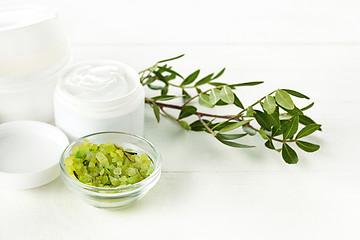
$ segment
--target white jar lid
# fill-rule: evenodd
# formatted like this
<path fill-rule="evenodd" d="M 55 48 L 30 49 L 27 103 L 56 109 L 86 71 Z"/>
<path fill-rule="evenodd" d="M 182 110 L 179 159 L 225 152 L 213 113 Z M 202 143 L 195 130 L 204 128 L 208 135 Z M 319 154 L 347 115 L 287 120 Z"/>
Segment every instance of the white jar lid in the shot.
<path fill-rule="evenodd" d="M 59 159 L 63 151 L 69 143 L 68 139 L 62 131 L 52 125 L 36 121 L 14 121 L 0 124 L 0 186 L 15 189 L 24 189 L 36 187 L 46 184 L 50 182 L 59 176 Z"/>

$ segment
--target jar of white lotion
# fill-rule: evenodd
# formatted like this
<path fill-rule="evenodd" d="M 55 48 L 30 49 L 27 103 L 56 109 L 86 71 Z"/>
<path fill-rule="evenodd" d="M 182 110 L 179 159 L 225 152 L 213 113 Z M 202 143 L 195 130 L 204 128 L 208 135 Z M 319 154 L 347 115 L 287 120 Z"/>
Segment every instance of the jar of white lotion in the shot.
<path fill-rule="evenodd" d="M 92 60 L 78 63 L 67 70 L 62 77 L 57 85 L 54 95 L 54 103 L 55 123 L 57 127 L 64 131 L 71 141 L 72 140 L 91 133 L 106 131 L 120 131 L 143 136 L 144 120 L 144 90 L 140 82 L 138 73 L 130 67 L 117 61 L 103 60 Z"/>

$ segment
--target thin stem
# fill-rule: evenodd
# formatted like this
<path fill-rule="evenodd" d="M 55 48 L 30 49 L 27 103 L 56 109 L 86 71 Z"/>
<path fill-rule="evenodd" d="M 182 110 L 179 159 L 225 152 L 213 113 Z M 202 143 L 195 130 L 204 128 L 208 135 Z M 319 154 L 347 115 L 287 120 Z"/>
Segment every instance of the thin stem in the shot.
<path fill-rule="evenodd" d="M 199 116 L 203 116 L 217 118 L 229 119 L 233 117 L 233 115 L 221 115 L 211 114 L 200 112 L 196 112 L 195 114 Z M 238 118 L 234 120 L 240 121 L 244 120 L 242 119 L 244 118 Z"/>
<path fill-rule="evenodd" d="M 115 144 L 114 143 L 114 147 L 119 150 L 122 151 L 127 158 L 129 160 L 133 162 L 135 161 L 132 159 L 131 158 L 126 151 L 125 151 L 119 147 Z"/>
<path fill-rule="evenodd" d="M 157 61 L 157 63 L 150 67 L 139 72 L 139 74 L 145 73 L 147 71 L 151 72 L 151 73 L 157 68 L 159 63 Z"/>
<path fill-rule="evenodd" d="M 198 115 L 199 120 L 204 127 L 214 136 L 216 136 L 216 133 L 212 131 L 206 123 L 202 120 L 201 116 Z"/>
<path fill-rule="evenodd" d="M 154 102 L 157 104 L 162 111 L 164 111 L 162 108 L 164 107 L 169 108 L 181 110 L 183 107 L 181 106 L 170 104 L 163 103 L 159 102 L 157 102 L 148 98 L 146 98 L 145 101 L 147 104 L 151 104 Z M 217 118 L 229 119 L 235 117 L 232 115 L 220 115 L 212 114 L 201 112 L 196 112 L 195 114 L 199 116 L 203 116 Z M 239 118 L 234 120 L 240 121 L 243 120 L 243 117 L 237 117 Z"/>
<path fill-rule="evenodd" d="M 165 116 L 177 122 L 179 121 L 174 117 L 166 112 L 163 108 L 163 106 L 159 106 L 160 110 L 164 113 Z"/>
<path fill-rule="evenodd" d="M 256 131 L 257 132 L 259 132 L 259 130 L 254 127 L 249 123 L 248 123 L 244 125 L 246 125 L 246 126 Z"/>
<path fill-rule="evenodd" d="M 175 87 L 184 89 L 183 88 L 182 86 L 171 83 L 168 83 L 169 85 Z"/>
<path fill-rule="evenodd" d="M 182 108 L 182 107 L 177 105 L 169 104 L 158 102 L 155 100 L 149 98 L 145 98 L 145 103 L 150 104 L 152 104 L 154 101 L 159 107 L 161 106 L 165 107 L 170 108 L 181 110 Z"/>
<path fill-rule="evenodd" d="M 194 86 L 185 86 L 177 85 L 172 83 L 168 83 L 169 85 L 175 87 L 183 89 L 188 88 L 188 89 L 193 88 L 197 88 Z"/>

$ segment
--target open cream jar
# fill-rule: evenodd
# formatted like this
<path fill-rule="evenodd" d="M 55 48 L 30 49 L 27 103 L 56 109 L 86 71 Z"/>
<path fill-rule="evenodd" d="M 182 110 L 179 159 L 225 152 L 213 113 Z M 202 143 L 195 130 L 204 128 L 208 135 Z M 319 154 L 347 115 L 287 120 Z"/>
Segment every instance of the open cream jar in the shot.
<path fill-rule="evenodd" d="M 71 141 L 72 140 L 91 133 L 106 131 L 121 131 L 143 136 L 144 114 L 144 89 L 140 83 L 138 73 L 130 67 L 117 61 L 103 60 L 92 60 L 78 63 L 67 70 L 60 80 L 55 90 L 54 97 L 54 101 L 55 123 L 57 127 L 64 131 Z"/>

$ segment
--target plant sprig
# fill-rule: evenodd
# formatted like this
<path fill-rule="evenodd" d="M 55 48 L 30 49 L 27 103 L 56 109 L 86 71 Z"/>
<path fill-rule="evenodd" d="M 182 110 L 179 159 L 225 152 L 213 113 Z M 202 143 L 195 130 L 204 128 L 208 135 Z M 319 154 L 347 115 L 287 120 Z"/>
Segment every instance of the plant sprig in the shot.
<path fill-rule="evenodd" d="M 212 73 L 199 79 L 200 69 L 184 77 L 165 63 L 185 56 L 181 55 L 176 57 L 160 61 L 139 73 L 141 84 L 155 91 L 160 91 L 158 96 L 145 98 L 145 102 L 153 108 L 154 114 L 159 123 L 161 116 L 171 119 L 187 130 L 202 132 L 206 132 L 213 135 L 220 142 L 231 147 L 242 148 L 250 148 L 255 147 L 237 142 L 241 138 L 258 134 L 264 139 L 266 148 L 280 152 L 285 162 L 289 164 L 296 164 L 298 160 L 297 152 L 289 145 L 295 145 L 302 150 L 308 152 L 314 152 L 320 149 L 319 145 L 302 140 L 303 138 L 312 134 L 316 131 L 321 130 L 321 126 L 303 113 L 314 105 L 313 102 L 303 108 L 299 108 L 295 105 L 291 96 L 298 98 L 309 99 L 305 94 L 289 89 L 277 89 L 264 96 L 249 106 L 245 108 L 239 98 L 233 90 L 246 86 L 255 86 L 264 82 L 256 81 L 232 84 L 216 81 L 225 72 L 225 68 L 216 74 Z M 235 105 L 239 110 L 235 115 L 222 115 L 199 111 L 195 104 L 211 109 L 216 106 Z M 181 95 L 168 95 L 169 87 L 181 90 Z M 182 105 L 165 103 L 176 98 L 182 98 Z M 174 109 L 179 111 L 178 116 L 170 115 L 166 109 Z M 252 122 L 256 122 L 258 126 L 253 126 Z M 183 119 L 193 119 L 187 122 Z M 196 116 L 196 120 L 191 118 Z M 191 95 L 192 91 L 196 93 Z"/>

